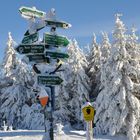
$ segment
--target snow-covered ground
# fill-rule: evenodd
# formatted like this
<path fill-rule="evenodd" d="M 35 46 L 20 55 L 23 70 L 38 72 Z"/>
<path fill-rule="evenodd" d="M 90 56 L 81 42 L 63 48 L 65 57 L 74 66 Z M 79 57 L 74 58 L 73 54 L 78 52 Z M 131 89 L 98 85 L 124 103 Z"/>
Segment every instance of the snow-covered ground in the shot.
<path fill-rule="evenodd" d="M 8 132 L 0 131 L 0 140 L 41 140 L 43 139 L 44 131 L 40 130 L 30 130 L 32 131 L 26 130 L 19 130 L 15 131 L 10 131 Z M 54 134 L 55 138 L 55 140 L 86 140 L 86 138 L 85 131 L 74 131 L 70 130 L 72 131 L 65 131 L 64 134 L 60 135 L 56 135 L 56 133 Z M 114 137 L 108 136 L 96 136 L 92 139 L 95 140 L 127 140 L 127 138 L 123 136 L 118 136 Z"/>

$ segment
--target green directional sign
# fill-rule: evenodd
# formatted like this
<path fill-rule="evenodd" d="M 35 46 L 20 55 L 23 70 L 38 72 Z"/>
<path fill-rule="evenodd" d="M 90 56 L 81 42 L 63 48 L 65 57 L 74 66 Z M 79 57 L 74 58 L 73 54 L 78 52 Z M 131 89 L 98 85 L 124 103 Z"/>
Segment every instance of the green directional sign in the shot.
<path fill-rule="evenodd" d="M 56 47 L 61 46 L 67 46 L 69 43 L 68 39 L 66 37 L 62 36 L 52 35 L 48 33 L 44 34 L 45 43 L 49 45 L 58 46 Z"/>
<path fill-rule="evenodd" d="M 24 36 L 24 37 L 22 41 L 22 44 L 30 44 L 35 42 L 38 41 L 39 36 L 38 33 L 35 33 L 30 35 Z"/>
<path fill-rule="evenodd" d="M 19 10 L 22 15 L 29 17 L 36 17 L 40 18 L 45 17 L 46 13 L 42 11 L 37 10 L 34 6 L 33 8 L 28 7 L 24 7 L 24 6 L 19 9 Z"/>
<path fill-rule="evenodd" d="M 49 20 L 48 18 L 46 21 L 45 19 L 46 25 L 47 26 L 58 27 L 67 29 L 68 28 L 72 26 L 70 24 L 63 21 Z"/>
<path fill-rule="evenodd" d="M 50 63 L 50 59 L 49 58 L 44 56 L 44 54 L 36 54 L 32 55 L 26 55 L 28 58 L 30 62 L 43 63 L 43 62 L 48 63 Z"/>
<path fill-rule="evenodd" d="M 50 75 L 46 76 L 40 76 L 40 74 L 37 78 L 38 84 L 43 85 L 59 85 L 64 81 L 58 76 L 50 76 L 52 75 L 48 76 Z"/>
<path fill-rule="evenodd" d="M 44 49 L 45 51 L 44 47 L 45 49 L 44 45 L 38 45 L 40 44 L 34 45 L 29 45 L 25 44 L 27 45 L 22 44 L 20 45 L 16 48 L 17 52 L 20 52 L 18 53 L 22 54 L 35 53 L 33 54 L 38 53 L 44 53 Z"/>
<path fill-rule="evenodd" d="M 55 52 L 50 51 L 46 51 L 46 56 L 48 56 L 55 59 L 60 58 L 69 58 L 69 55 L 65 53 Z"/>

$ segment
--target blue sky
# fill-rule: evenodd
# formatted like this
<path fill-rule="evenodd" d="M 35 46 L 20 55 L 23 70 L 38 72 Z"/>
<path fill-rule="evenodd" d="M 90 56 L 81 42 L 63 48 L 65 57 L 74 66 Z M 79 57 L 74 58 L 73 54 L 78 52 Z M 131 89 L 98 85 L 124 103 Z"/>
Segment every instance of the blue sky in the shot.
<path fill-rule="evenodd" d="M 65 30 L 60 29 L 56 31 L 59 33 L 67 36 L 71 39 L 74 38 L 78 41 L 80 46 L 84 46 L 90 43 L 91 41 L 93 32 L 94 32 L 99 36 L 100 32 L 103 31 L 111 32 L 114 26 L 114 14 L 117 13 L 122 13 L 123 15 L 122 19 L 126 25 L 128 27 L 132 27 L 130 26 L 135 25 L 139 30 L 140 24 L 140 1 L 138 0 L 1 0 L 0 7 L 0 18 L 1 16 L 0 25 L 0 45 L 1 49 L 0 54 L 0 60 L 2 60 L 4 52 L 4 50 L 6 46 L 7 36 L 9 31 L 12 32 L 12 35 L 16 42 L 19 44 L 23 37 L 23 35 L 28 26 L 28 24 L 26 20 L 21 17 L 18 11 L 18 9 L 22 6 L 28 6 L 30 7 L 35 6 L 36 8 L 41 10 L 47 12 L 52 8 L 55 8 L 58 19 L 60 19 L 68 22 L 72 24 L 72 28 Z"/>

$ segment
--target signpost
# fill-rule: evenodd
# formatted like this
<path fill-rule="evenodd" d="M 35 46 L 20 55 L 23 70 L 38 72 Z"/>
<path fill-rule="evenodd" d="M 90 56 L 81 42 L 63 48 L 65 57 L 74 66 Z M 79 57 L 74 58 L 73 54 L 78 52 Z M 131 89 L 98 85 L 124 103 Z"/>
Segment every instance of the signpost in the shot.
<path fill-rule="evenodd" d="M 93 140 L 93 133 L 92 126 L 92 122 L 94 118 L 94 109 L 88 101 L 82 108 L 82 111 L 84 119 L 86 122 L 86 126 L 87 124 L 86 128 L 87 132 L 86 131 L 86 136 L 87 140 Z"/>
<path fill-rule="evenodd" d="M 65 47 L 69 44 L 69 40 L 66 38 L 68 37 L 56 35 L 55 30 L 56 32 L 56 28 L 61 28 L 66 29 L 72 26 L 70 24 L 63 21 L 59 21 L 51 19 L 45 19 L 46 13 L 42 11 L 37 10 L 35 7 L 31 8 L 22 6 L 19 10 L 22 16 L 28 20 L 29 20 L 31 24 L 25 34 L 23 40 L 22 40 L 20 45 L 16 48 L 14 49 L 21 54 L 25 54 L 26 56 L 29 60 L 29 62 L 33 62 L 33 60 L 36 64 L 34 64 L 34 70 L 37 63 L 48 63 L 52 66 L 54 66 L 53 64 L 54 60 L 51 61 L 53 63 L 50 63 L 51 58 L 52 59 L 57 59 L 55 60 L 58 64 L 58 60 L 70 57 L 67 53 L 59 52 L 54 52 L 52 48 L 55 47 Z M 43 85 L 47 88 L 45 88 L 46 91 L 48 86 L 51 90 L 48 92 L 48 96 L 40 96 L 39 98 L 40 102 L 44 109 L 44 122 L 48 121 L 49 122 L 45 127 L 45 132 L 49 133 L 49 136 L 45 135 L 47 136 L 46 140 L 54 140 L 53 131 L 53 113 L 54 109 L 55 89 L 55 85 L 60 85 L 63 81 L 59 76 L 55 75 L 54 75 L 59 69 L 62 65 L 63 64 L 60 64 L 48 74 L 44 75 L 37 75 L 37 81 L 39 85 Z M 44 28 L 46 26 L 52 27 L 51 28 L 51 33 L 45 33 L 43 38 L 43 42 L 37 42 L 39 37 L 38 32 L 40 30 Z M 54 15 L 55 17 L 55 10 L 53 9 L 50 14 Z M 38 19 L 42 22 L 36 22 L 36 18 L 40 18 Z M 35 71 L 37 74 L 42 73 L 41 71 L 37 72 L 37 70 Z M 49 102 L 47 108 L 46 107 L 48 100 L 49 97 Z M 45 111 L 46 109 L 47 113 Z"/>
<path fill-rule="evenodd" d="M 39 36 L 37 32 L 36 33 L 29 35 L 24 36 L 24 37 L 21 43 L 24 44 L 31 44 L 37 41 L 38 41 L 38 36 Z"/>
<path fill-rule="evenodd" d="M 64 36 L 52 35 L 48 33 L 45 33 L 44 36 L 44 42 L 48 45 L 50 45 L 56 47 L 63 46 L 67 46 L 69 43 L 68 39 L 65 37 Z"/>
<path fill-rule="evenodd" d="M 58 52 L 46 51 L 46 56 L 48 56 L 55 59 L 60 58 L 64 58 L 62 59 L 66 58 L 69 58 L 69 55 L 65 53 Z"/>
<path fill-rule="evenodd" d="M 63 21 L 59 21 L 48 19 L 46 21 L 45 19 L 46 25 L 46 26 L 57 27 L 58 27 L 66 29 L 72 26 L 70 25 L 72 24 L 67 23 Z"/>
<path fill-rule="evenodd" d="M 27 17 L 31 17 L 32 19 L 32 17 L 37 18 L 41 18 L 45 17 L 46 13 L 42 11 L 37 10 L 34 6 L 33 8 L 28 7 L 24 7 L 24 6 L 19 9 L 19 10 L 21 14 L 22 15 L 26 17 L 27 15 Z"/>
<path fill-rule="evenodd" d="M 43 48 L 45 48 L 44 45 L 36 44 L 28 45 L 30 44 L 24 44 L 26 45 L 22 44 L 20 45 L 16 48 L 17 52 L 19 52 L 21 54 L 25 54 L 34 53 L 34 54 L 38 53 L 42 53 L 43 54 L 45 49 Z"/>
<path fill-rule="evenodd" d="M 37 78 L 38 84 L 43 85 L 49 86 L 50 85 L 59 85 L 64 81 L 58 76 L 51 75 L 53 76 L 50 75 L 46 76 L 47 75 L 41 76 L 43 75 L 39 75 Z"/>

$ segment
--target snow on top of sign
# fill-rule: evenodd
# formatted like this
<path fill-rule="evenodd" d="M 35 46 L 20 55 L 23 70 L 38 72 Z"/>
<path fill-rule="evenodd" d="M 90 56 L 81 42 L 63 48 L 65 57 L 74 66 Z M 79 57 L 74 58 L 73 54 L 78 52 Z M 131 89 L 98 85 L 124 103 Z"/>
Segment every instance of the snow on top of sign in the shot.
<path fill-rule="evenodd" d="M 39 98 L 45 97 L 49 95 L 47 93 L 43 87 L 41 87 L 41 92 L 40 90 Z"/>
<path fill-rule="evenodd" d="M 82 110 L 84 107 L 91 106 L 93 105 L 89 102 L 87 102 L 82 106 Z"/>

